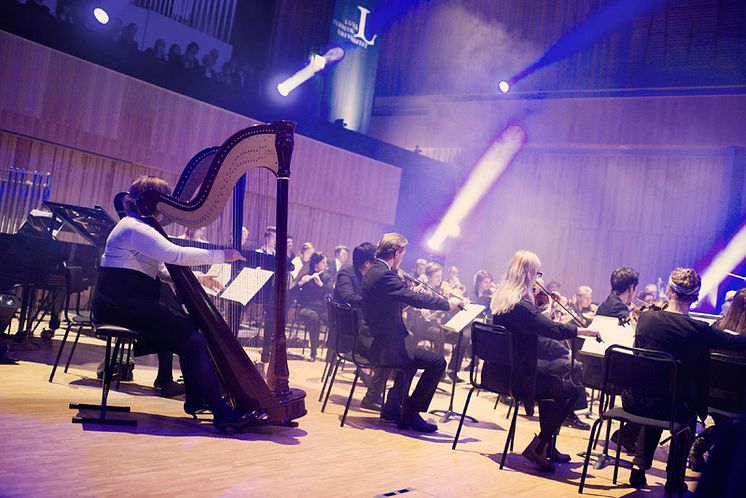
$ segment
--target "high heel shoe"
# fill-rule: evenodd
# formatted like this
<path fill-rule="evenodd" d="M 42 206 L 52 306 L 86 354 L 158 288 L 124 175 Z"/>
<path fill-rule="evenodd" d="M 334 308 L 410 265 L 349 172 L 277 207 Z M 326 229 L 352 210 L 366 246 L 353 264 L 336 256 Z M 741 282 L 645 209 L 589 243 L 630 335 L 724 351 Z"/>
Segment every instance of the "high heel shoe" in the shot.
<path fill-rule="evenodd" d="M 200 400 L 197 402 L 192 402 L 188 400 L 184 402 L 183 408 L 186 413 L 190 415 L 196 419 L 198 413 L 200 414 L 211 411 L 208 404 L 202 400 Z"/>

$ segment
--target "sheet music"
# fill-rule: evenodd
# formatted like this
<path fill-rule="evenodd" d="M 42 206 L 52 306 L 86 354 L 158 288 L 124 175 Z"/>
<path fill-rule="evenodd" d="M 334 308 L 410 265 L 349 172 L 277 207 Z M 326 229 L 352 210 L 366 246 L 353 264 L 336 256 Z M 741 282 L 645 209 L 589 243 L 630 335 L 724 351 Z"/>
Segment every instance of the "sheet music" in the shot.
<path fill-rule="evenodd" d="M 264 285 L 274 273 L 260 268 L 243 268 L 239 274 L 222 293 L 220 297 L 238 302 L 245 306 Z"/>
<path fill-rule="evenodd" d="M 602 343 L 592 338 L 585 338 L 581 351 L 584 353 L 595 356 L 604 356 L 607 348 L 613 345 L 619 345 L 629 347 L 633 347 L 634 341 L 634 329 L 630 324 L 623 327 L 619 325 L 619 320 L 613 317 L 599 316 L 595 316 L 589 328 L 599 332 L 603 341 Z"/>
<path fill-rule="evenodd" d="M 455 332 L 459 332 L 473 321 L 485 308 L 485 306 L 479 304 L 471 303 L 466 305 L 464 309 L 451 318 L 447 323 L 443 325 L 443 328 Z"/>
<path fill-rule="evenodd" d="M 209 269 L 206 275 L 215 277 L 220 282 L 221 286 L 225 287 L 231 279 L 231 264 L 227 263 L 221 263 L 219 264 L 213 264 Z M 212 289 L 205 286 L 202 286 L 207 294 L 213 296 L 218 296 L 221 291 Z M 197 274 L 200 272 L 195 272 L 193 273 Z"/>

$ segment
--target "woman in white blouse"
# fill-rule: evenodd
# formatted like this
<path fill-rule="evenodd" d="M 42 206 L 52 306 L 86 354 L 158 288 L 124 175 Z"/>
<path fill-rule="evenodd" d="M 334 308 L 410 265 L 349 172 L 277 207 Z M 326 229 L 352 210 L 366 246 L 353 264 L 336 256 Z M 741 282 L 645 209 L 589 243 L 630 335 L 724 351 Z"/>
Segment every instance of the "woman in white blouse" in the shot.
<path fill-rule="evenodd" d="M 206 404 L 213 413 L 213 425 L 223 431 L 238 431 L 255 420 L 255 414 L 235 410 L 222 398 L 216 374 L 211 363 L 206 340 L 183 310 L 161 299 L 161 275 L 165 270 L 164 263 L 185 266 L 204 265 L 242 260 L 240 253 L 234 250 L 209 250 L 175 245 L 138 217 L 132 200 L 147 190 L 154 189 L 167 194 L 171 192 L 165 181 L 157 177 L 143 176 L 136 180 L 128 191 L 127 216 L 120 220 L 107 239 L 92 305 L 93 318 L 100 323 L 109 323 L 126 327 L 139 332 L 141 336 L 135 347 L 135 355 L 141 355 L 169 351 L 178 353 L 185 383 L 186 395 L 184 410 L 192 415 Z"/>

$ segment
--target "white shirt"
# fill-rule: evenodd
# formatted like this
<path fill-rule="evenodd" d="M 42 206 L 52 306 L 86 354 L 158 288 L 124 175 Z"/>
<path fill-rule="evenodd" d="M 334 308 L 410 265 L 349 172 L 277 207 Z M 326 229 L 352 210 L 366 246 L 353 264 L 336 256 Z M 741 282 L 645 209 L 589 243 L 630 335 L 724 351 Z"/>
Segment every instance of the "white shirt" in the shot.
<path fill-rule="evenodd" d="M 135 217 L 128 216 L 119 221 L 108 237 L 101 263 L 101 267 L 133 269 L 154 278 L 158 275 L 160 264 L 165 263 L 183 266 L 190 266 L 223 263 L 225 259 L 224 251 L 179 246 L 171 242 L 146 223 Z"/>

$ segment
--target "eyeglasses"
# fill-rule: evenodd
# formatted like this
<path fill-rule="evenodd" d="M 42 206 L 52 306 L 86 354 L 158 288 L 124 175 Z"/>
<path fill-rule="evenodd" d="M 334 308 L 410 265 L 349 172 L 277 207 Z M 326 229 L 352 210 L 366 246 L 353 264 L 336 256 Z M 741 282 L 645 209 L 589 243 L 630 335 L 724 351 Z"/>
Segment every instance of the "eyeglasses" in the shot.
<path fill-rule="evenodd" d="M 542 272 L 537 272 L 536 276 L 538 277 L 536 278 L 540 278 L 544 275 L 543 274 Z"/>

